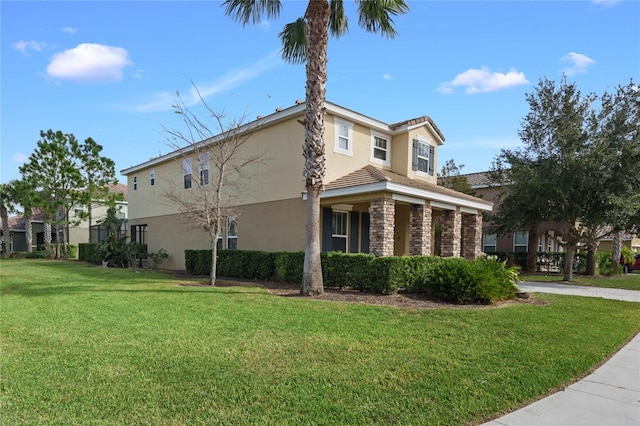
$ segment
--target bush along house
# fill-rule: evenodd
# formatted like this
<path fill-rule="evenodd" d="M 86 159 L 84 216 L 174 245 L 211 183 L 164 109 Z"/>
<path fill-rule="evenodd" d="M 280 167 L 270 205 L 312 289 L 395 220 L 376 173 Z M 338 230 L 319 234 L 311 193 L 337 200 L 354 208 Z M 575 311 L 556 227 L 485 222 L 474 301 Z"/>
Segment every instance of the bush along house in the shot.
<path fill-rule="evenodd" d="M 444 257 L 476 258 L 482 251 L 482 213 L 493 210 L 491 202 L 442 187 L 437 185 L 438 147 L 444 143 L 444 136 L 430 117 L 424 116 L 393 124 L 389 124 L 326 101 L 325 130 L 325 154 L 326 160 L 325 189 L 321 197 L 321 250 L 373 254 L 377 256 L 435 255 L 436 222 L 443 224 L 438 228 L 439 254 Z M 234 189 L 235 213 L 225 218 L 221 238 L 218 242 L 219 248 L 270 251 L 303 251 L 305 246 L 306 198 L 303 176 L 304 102 L 297 101 L 295 105 L 238 127 L 241 133 L 244 128 L 249 136 L 242 149 L 246 155 L 259 156 L 260 160 L 249 165 Z M 215 178 L 212 162 L 193 147 L 183 148 L 121 171 L 127 177 L 130 233 L 132 240 L 148 244 L 149 253 L 164 248 L 170 256 L 162 267 L 185 270 L 184 249 L 209 249 L 210 240 L 206 232 L 196 229 L 166 197 L 170 191 L 193 191 L 193 181 L 206 185 Z M 214 137 L 198 145 L 220 143 L 220 138 Z"/>

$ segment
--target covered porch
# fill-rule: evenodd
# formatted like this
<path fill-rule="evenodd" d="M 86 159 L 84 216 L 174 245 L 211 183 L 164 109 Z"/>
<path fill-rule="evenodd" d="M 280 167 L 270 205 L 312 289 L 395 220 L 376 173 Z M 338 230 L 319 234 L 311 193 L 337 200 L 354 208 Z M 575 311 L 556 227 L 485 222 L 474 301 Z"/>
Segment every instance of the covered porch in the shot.
<path fill-rule="evenodd" d="M 426 255 L 438 255 L 444 257 L 463 257 L 471 259 L 478 257 L 482 251 L 482 212 L 492 211 L 492 203 L 430 183 L 413 179 L 371 166 L 367 166 L 326 185 L 325 191 L 321 197 L 322 215 L 321 219 L 322 241 L 322 251 L 340 251 L 350 253 L 369 253 L 379 256 Z"/>

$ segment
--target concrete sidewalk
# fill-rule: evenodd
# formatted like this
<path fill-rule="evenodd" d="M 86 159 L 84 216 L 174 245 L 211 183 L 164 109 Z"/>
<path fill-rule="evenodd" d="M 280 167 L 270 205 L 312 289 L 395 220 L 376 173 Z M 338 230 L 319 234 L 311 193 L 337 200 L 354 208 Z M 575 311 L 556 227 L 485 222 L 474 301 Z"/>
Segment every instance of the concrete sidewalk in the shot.
<path fill-rule="evenodd" d="M 561 391 L 551 395 L 523 408 L 484 424 L 490 426 L 628 426 L 640 426 L 640 334 L 638 334 L 609 360 L 590 375 Z M 588 287 L 546 283 L 523 282 L 519 285 L 520 291 L 551 293 L 603 298 L 627 301 L 640 302 L 640 291 Z"/>
<path fill-rule="evenodd" d="M 557 294 L 573 295 L 589 297 L 598 297 L 608 299 L 637 302 L 640 302 L 640 291 L 609 288 L 605 288 L 582 286 L 570 285 L 553 283 L 535 282 L 526 282 L 520 282 L 518 286 L 521 291 L 528 292 L 552 293 Z"/>

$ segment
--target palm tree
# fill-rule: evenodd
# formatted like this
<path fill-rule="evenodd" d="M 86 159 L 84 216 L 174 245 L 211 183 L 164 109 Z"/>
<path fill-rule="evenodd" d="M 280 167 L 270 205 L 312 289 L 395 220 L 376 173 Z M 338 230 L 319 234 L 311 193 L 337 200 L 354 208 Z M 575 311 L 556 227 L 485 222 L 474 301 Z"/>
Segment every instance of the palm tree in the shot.
<path fill-rule="evenodd" d="M 292 63 L 306 63 L 305 139 L 303 153 L 305 163 L 303 172 L 307 194 L 305 254 L 303 279 L 301 295 L 319 295 L 323 293 L 323 286 L 320 253 L 320 194 L 324 186 L 325 164 L 324 130 L 324 113 L 327 73 L 326 69 L 328 40 L 329 33 L 336 37 L 346 34 L 348 30 L 348 22 L 342 0 L 309 0 L 304 16 L 291 23 L 285 25 L 283 30 L 279 35 L 283 46 L 282 56 L 285 61 Z M 358 7 L 359 25 L 369 32 L 378 32 L 390 38 L 396 36 L 392 17 L 406 12 L 409 8 L 404 0 L 357 0 Z M 226 8 L 226 14 L 245 25 L 250 22 L 257 24 L 263 18 L 276 18 L 280 15 L 281 4 L 280 0 L 226 0 L 223 4 Z"/>
<path fill-rule="evenodd" d="M 0 247 L 3 259 L 9 256 L 10 243 L 10 232 L 8 220 L 8 214 L 10 203 L 12 202 L 11 197 L 11 189 L 10 187 L 11 183 L 7 184 L 0 184 L 0 218 L 2 233 L 2 247 Z"/>

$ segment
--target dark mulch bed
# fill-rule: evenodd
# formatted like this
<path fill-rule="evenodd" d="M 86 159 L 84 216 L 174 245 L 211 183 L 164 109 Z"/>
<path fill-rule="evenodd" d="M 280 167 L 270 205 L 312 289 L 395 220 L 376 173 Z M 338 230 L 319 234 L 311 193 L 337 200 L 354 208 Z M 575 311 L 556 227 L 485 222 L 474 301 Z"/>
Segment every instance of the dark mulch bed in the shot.
<path fill-rule="evenodd" d="M 297 297 L 310 299 L 390 306 L 398 308 L 431 309 L 446 308 L 469 309 L 505 307 L 517 304 L 523 304 L 544 305 L 545 301 L 532 298 L 500 302 L 493 305 L 461 305 L 444 302 L 419 294 L 398 293 L 390 295 L 372 294 L 349 289 L 338 289 L 326 288 L 323 296 L 300 296 L 300 285 L 277 282 L 242 280 L 216 279 L 216 287 L 223 287 L 241 286 L 250 287 L 261 287 L 267 289 L 274 295 L 284 297 Z M 193 286 L 208 286 L 207 277 L 201 282 L 184 282 L 180 285 Z M 183 273 L 176 277 L 187 277 Z"/>

